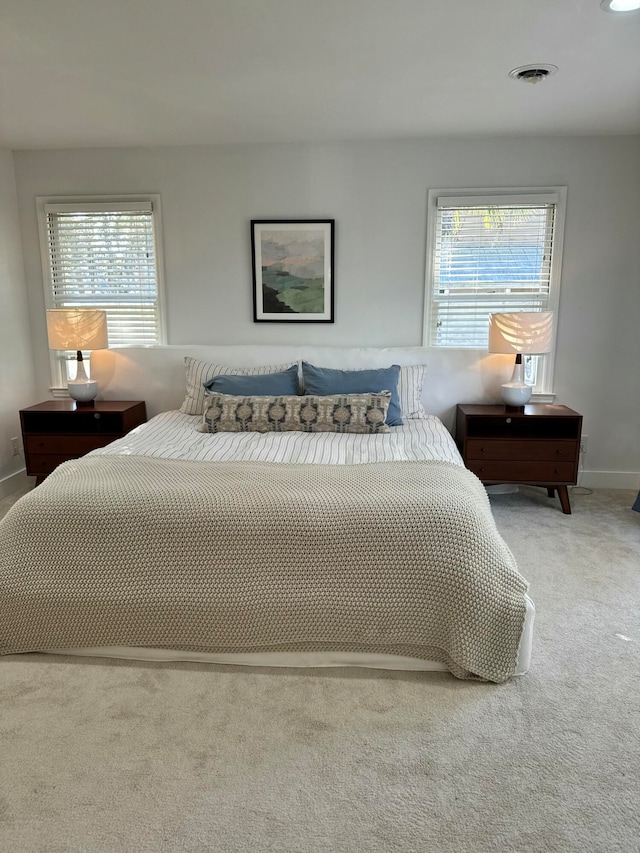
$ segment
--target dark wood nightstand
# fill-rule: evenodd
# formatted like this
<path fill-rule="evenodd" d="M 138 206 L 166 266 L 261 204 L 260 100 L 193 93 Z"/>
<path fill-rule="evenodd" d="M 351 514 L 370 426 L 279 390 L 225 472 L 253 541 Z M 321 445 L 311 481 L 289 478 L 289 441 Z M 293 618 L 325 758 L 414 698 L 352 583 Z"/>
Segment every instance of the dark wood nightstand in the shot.
<path fill-rule="evenodd" d="M 79 457 L 92 450 L 104 446 L 114 440 L 123 436 L 135 427 L 146 421 L 146 409 L 144 401 L 97 401 L 87 404 L 78 404 L 73 399 L 47 401 L 21 410 L 20 415 L 27 471 L 28 475 L 37 477 L 36 486 L 62 462 Z"/>
<path fill-rule="evenodd" d="M 455 439 L 466 466 L 486 484 L 509 483 L 545 486 L 551 498 L 557 489 L 563 512 L 569 514 L 571 510 L 567 486 L 577 482 L 582 416 L 571 409 L 561 405 L 533 404 L 525 406 L 523 410 L 513 410 L 503 405 L 482 405 L 462 404 L 457 406 Z"/>

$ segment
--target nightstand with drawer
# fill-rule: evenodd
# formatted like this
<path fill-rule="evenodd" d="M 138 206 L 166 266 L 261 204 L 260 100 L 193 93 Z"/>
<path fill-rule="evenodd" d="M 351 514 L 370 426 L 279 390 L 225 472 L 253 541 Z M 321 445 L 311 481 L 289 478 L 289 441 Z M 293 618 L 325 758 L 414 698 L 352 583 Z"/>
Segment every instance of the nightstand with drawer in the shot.
<path fill-rule="evenodd" d="M 457 406 L 455 439 L 466 466 L 487 485 L 502 483 L 526 484 L 546 487 L 550 498 L 557 491 L 564 514 L 572 513 L 567 487 L 577 482 L 582 416 L 565 406 L 542 404 L 526 405 L 523 410 L 509 408 L 503 405 L 483 405 L 461 404 Z"/>
<path fill-rule="evenodd" d="M 144 401 L 97 401 L 84 405 L 68 399 L 47 401 L 21 410 L 20 415 L 27 471 L 28 475 L 35 476 L 37 485 L 62 462 L 79 457 L 127 434 L 130 430 L 146 421 L 146 409 Z"/>

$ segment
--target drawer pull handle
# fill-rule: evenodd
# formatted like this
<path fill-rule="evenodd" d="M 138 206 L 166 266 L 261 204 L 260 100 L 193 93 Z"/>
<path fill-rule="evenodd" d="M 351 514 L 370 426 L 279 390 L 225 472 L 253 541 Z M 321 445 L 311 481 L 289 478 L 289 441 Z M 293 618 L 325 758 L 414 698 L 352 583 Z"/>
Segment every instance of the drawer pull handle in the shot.
<path fill-rule="evenodd" d="M 506 418 L 506 423 L 509 424 L 513 421 L 512 420 L 511 418 Z"/>
<path fill-rule="evenodd" d="M 557 451 L 556 451 L 558 455 L 561 455 L 563 451 L 561 449 L 557 449 Z"/>
<path fill-rule="evenodd" d="M 487 450 L 483 447 L 480 449 L 482 453 L 485 453 L 486 451 Z"/>
<path fill-rule="evenodd" d="M 99 420 L 101 416 L 100 413 L 94 413 L 94 419 Z"/>
<path fill-rule="evenodd" d="M 561 473 L 559 469 L 556 469 L 555 472 L 556 474 L 560 474 Z"/>

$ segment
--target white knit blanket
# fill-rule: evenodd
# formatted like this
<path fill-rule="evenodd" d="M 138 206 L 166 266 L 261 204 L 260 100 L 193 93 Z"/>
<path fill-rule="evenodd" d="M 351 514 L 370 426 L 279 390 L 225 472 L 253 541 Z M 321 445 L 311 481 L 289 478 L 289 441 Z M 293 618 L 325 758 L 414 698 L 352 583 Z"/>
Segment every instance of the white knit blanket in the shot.
<path fill-rule="evenodd" d="M 446 462 L 400 462 L 337 466 L 237 462 L 223 463 L 166 460 L 134 456 L 91 456 L 62 464 L 45 482 L 18 502 L 0 524 L 0 654 L 59 648 L 122 645 L 218 652 L 301 651 L 347 651 L 393 654 L 443 662 L 456 676 L 502 681 L 514 673 L 524 621 L 526 583 L 516 570 L 514 558 L 496 530 L 485 491 L 471 472 Z"/>

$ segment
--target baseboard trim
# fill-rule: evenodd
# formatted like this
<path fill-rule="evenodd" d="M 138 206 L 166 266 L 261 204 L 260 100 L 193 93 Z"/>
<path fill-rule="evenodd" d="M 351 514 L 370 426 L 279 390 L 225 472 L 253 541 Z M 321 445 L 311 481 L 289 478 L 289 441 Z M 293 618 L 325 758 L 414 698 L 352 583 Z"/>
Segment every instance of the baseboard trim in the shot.
<path fill-rule="evenodd" d="M 27 476 L 25 467 L 17 472 L 0 479 L 0 499 L 8 496 L 19 489 L 25 487 L 29 484 L 29 479 Z"/>
<path fill-rule="evenodd" d="M 640 472 L 602 471 L 589 471 L 585 470 L 580 473 L 579 478 L 579 485 L 589 488 L 623 489 L 636 490 L 640 489 Z"/>

